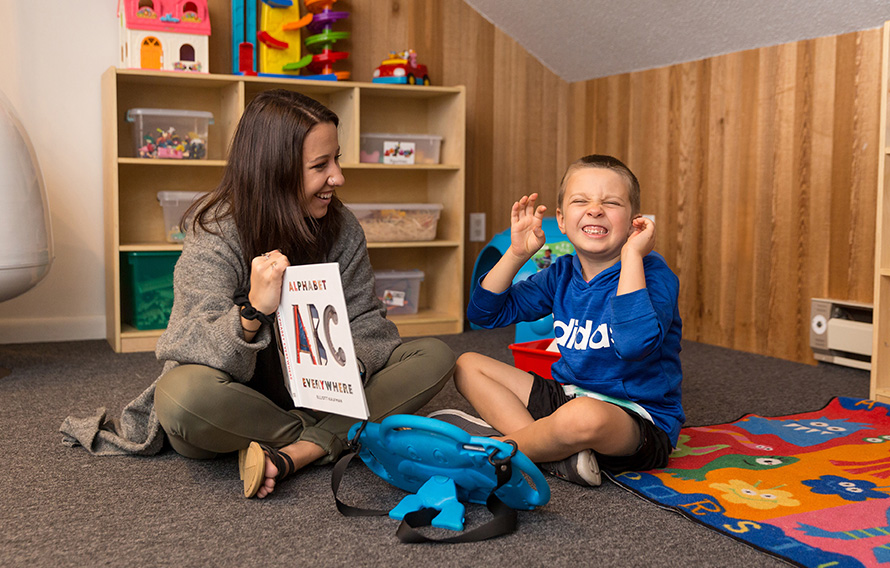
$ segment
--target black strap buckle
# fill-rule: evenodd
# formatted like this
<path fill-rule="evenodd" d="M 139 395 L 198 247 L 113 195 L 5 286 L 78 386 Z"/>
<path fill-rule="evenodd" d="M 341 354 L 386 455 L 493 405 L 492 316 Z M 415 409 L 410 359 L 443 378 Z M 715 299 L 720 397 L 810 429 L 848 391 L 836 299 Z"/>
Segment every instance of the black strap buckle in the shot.
<path fill-rule="evenodd" d="M 347 441 L 347 448 L 350 453 L 359 453 L 361 450 L 361 445 L 360 438 L 362 434 L 368 423 L 368 419 L 362 421 L 360 426 L 356 431 L 352 439 Z"/>
<path fill-rule="evenodd" d="M 492 493 L 510 480 L 512 473 L 511 461 L 518 451 L 518 446 L 516 442 L 512 440 L 506 440 L 504 441 L 512 446 L 512 450 L 510 454 L 505 457 L 497 460 L 495 456 L 499 453 L 498 449 L 493 450 L 488 457 L 488 461 L 494 466 L 497 478 L 497 486 L 492 491 Z"/>

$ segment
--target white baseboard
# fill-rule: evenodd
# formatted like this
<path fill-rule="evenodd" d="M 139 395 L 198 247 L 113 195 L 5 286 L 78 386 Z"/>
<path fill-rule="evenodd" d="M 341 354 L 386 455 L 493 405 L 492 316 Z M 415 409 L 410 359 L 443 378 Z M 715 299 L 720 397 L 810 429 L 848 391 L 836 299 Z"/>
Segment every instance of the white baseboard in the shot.
<path fill-rule="evenodd" d="M 104 315 L 95 316 L 41 318 L 16 318 L 0 319 L 0 344 L 30 343 L 105 339 L 105 333 L 106 319 Z"/>

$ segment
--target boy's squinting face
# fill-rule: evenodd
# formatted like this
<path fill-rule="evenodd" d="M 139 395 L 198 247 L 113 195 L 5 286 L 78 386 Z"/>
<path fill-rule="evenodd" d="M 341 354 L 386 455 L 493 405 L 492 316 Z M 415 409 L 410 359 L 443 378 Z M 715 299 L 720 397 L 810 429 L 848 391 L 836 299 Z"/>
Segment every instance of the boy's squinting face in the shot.
<path fill-rule="evenodd" d="M 557 209 L 556 215 L 559 228 L 569 239 L 583 263 L 592 262 L 600 270 L 618 261 L 623 246 L 632 232 L 632 210 L 626 181 L 619 173 L 603 168 L 582 168 L 572 173 L 566 183 L 563 200 Z"/>
<path fill-rule="evenodd" d="M 338 139 L 337 127 L 331 123 L 319 123 L 312 127 L 306 136 L 303 146 L 303 187 L 307 203 L 308 211 L 313 218 L 320 219 L 326 215 L 335 188 L 343 184 L 345 180 L 339 164 L 340 149 Z"/>

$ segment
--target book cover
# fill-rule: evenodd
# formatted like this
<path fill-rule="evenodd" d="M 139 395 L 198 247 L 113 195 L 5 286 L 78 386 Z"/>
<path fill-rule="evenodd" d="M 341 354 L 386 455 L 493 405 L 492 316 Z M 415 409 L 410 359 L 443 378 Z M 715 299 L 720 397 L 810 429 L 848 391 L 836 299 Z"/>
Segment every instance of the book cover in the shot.
<path fill-rule="evenodd" d="M 357 362 L 339 270 L 337 262 L 287 267 L 285 272 L 280 303 L 277 314 L 279 352 L 288 389 L 296 406 L 367 420 L 369 413 Z"/>

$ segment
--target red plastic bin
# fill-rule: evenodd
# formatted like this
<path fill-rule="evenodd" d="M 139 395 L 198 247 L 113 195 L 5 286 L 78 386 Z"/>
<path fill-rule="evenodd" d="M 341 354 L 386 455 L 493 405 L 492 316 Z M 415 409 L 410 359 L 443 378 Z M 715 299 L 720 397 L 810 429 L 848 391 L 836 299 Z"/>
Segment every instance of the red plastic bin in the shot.
<path fill-rule="evenodd" d="M 560 353 L 545 350 L 553 340 L 552 338 L 544 339 L 521 343 L 517 343 L 509 345 L 514 357 L 514 363 L 516 367 L 528 372 L 533 372 L 547 379 L 552 379 L 551 370 L 551 365 L 561 357 Z"/>

